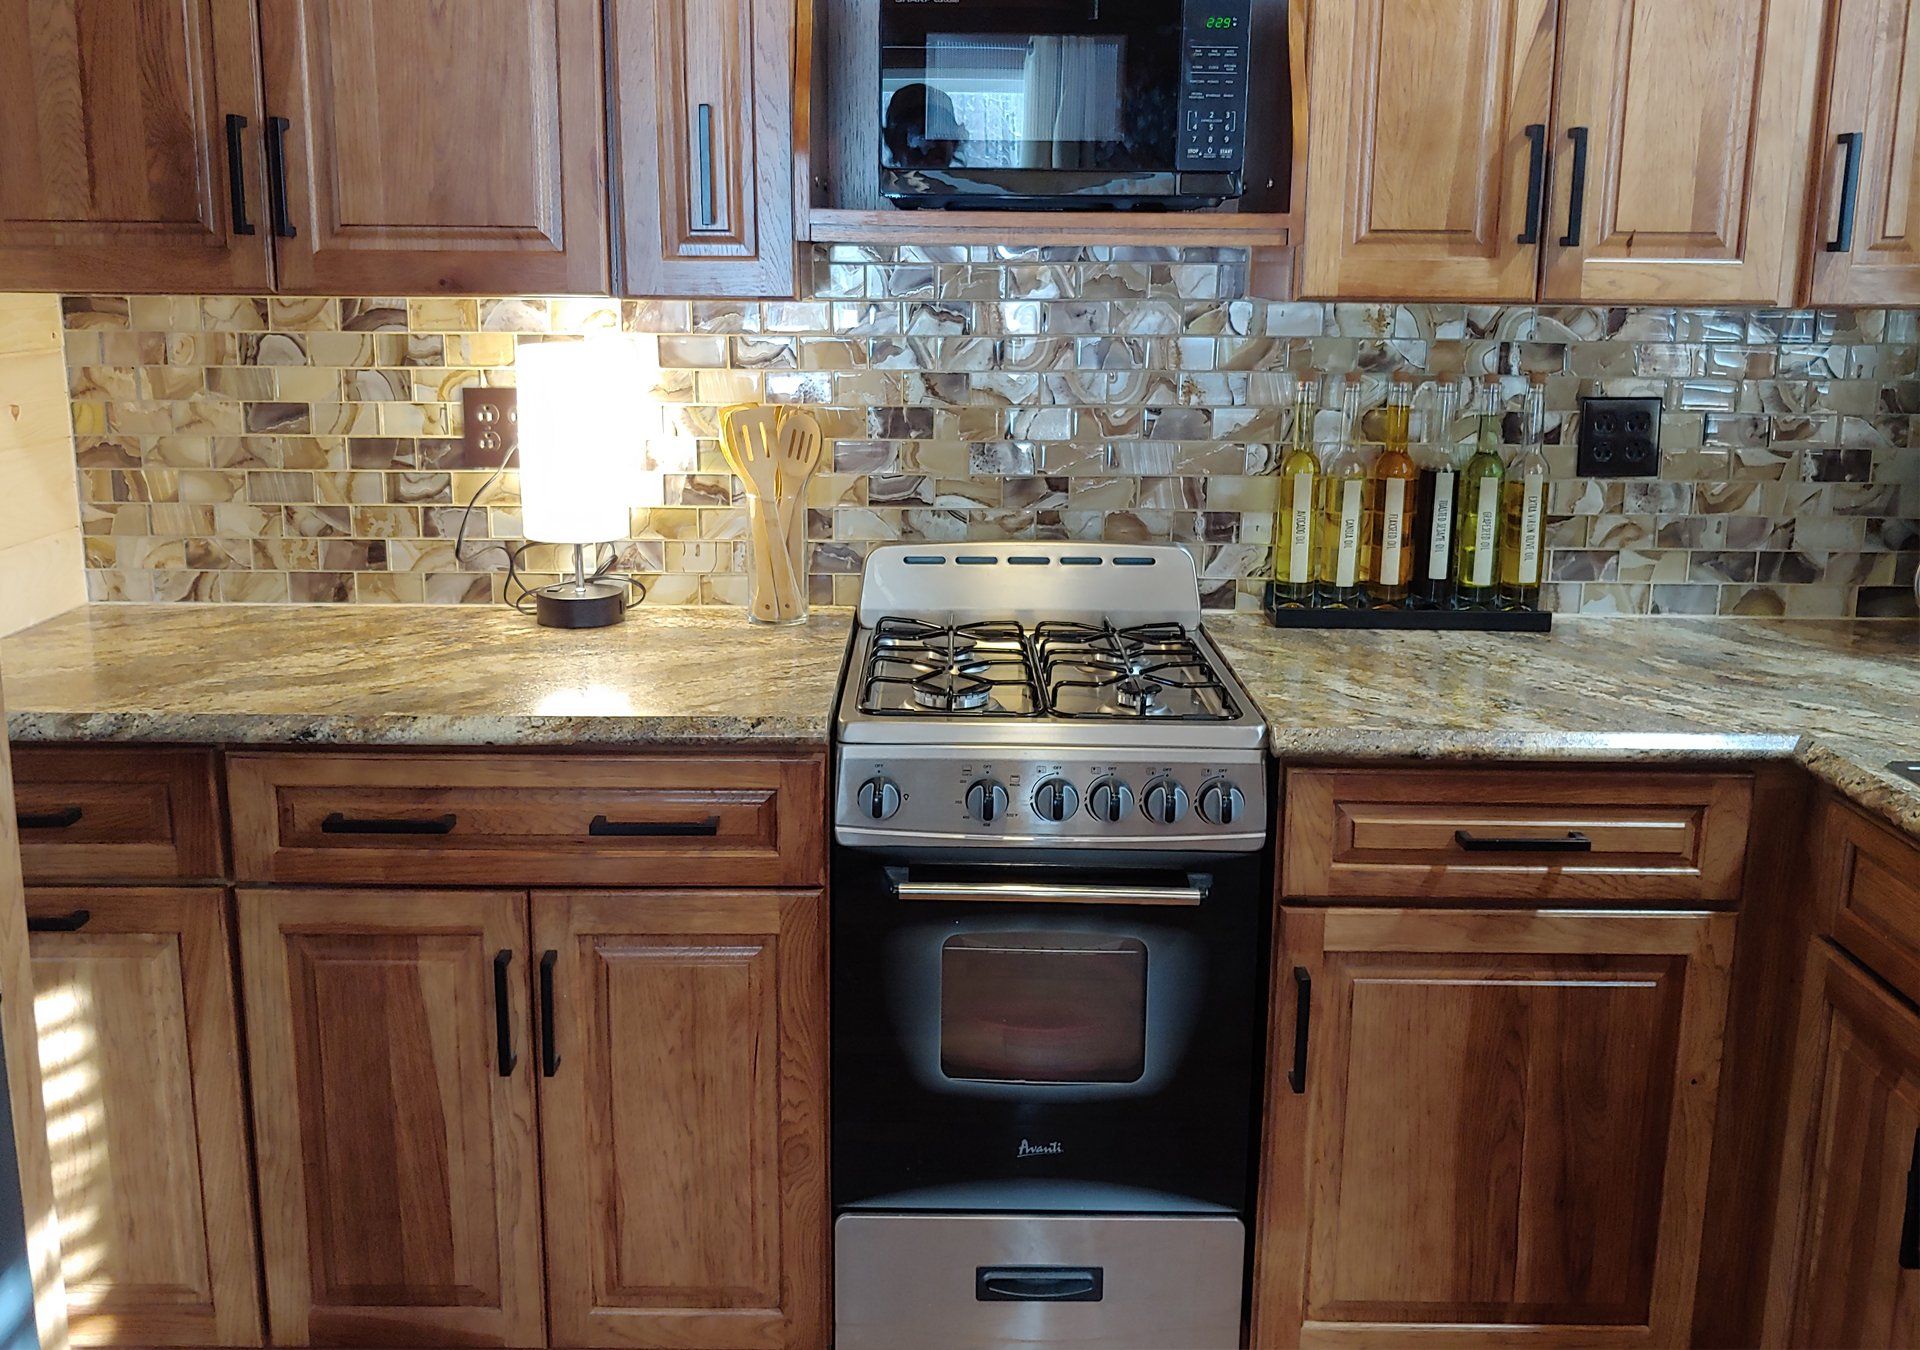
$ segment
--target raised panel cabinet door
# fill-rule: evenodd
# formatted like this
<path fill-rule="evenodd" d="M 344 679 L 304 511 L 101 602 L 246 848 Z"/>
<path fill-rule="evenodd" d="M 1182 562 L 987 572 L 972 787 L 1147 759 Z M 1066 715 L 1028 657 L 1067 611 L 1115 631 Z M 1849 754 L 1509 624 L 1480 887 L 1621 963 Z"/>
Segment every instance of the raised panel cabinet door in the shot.
<path fill-rule="evenodd" d="M 1815 304 L 1920 305 L 1920 0 L 1838 0 L 1823 87 L 1827 98 L 1824 137 L 1815 141 L 1816 207 L 1811 235 L 1811 301 Z"/>
<path fill-rule="evenodd" d="M 618 234 L 624 294 L 646 296 L 793 296 L 795 287 L 794 154 L 795 0 L 608 0 L 613 156 L 619 191 Z"/>
<path fill-rule="evenodd" d="M 1798 286 L 1812 100 L 1820 58 L 1822 0 L 1582 0 L 1564 9 L 1553 157 L 1556 209 L 1550 215 L 1542 299 L 1562 302 L 1791 303 Z"/>
<path fill-rule="evenodd" d="M 262 290 L 270 283 L 270 251 L 266 229 L 257 41 L 251 0 L 0 0 L 0 290 L 214 291 Z"/>
<path fill-rule="evenodd" d="M 261 0 L 272 228 L 282 290 L 341 294 L 605 292 L 608 288 L 603 91 L 599 7 L 595 0 Z"/>
<path fill-rule="evenodd" d="M 538 1162 L 529 1020 L 525 895 L 513 893 L 241 890 L 238 895 L 268 1306 L 272 1341 L 292 1345 L 536 1346 L 543 1343 Z"/>
<path fill-rule="evenodd" d="M 1313 6 L 1310 25 L 1309 158 L 1302 292 L 1315 297 L 1532 301 L 1537 290 L 1539 204 L 1545 192 L 1545 146 L 1552 84 L 1557 0 L 1432 0 L 1415 6 L 1392 0 L 1322 0 Z"/>
<path fill-rule="evenodd" d="M 262 1345 L 257 1265 L 225 891 L 215 888 L 142 888 L 30 889 L 27 901 L 33 996 L 72 1339 L 78 1345 Z"/>
<path fill-rule="evenodd" d="M 825 1189 L 825 903 L 818 891 L 540 894 L 534 898 L 535 959 L 541 972 L 541 1102 L 551 1335 L 555 1345 L 737 1350 L 825 1345 L 828 1218 Z"/>
<path fill-rule="evenodd" d="M 1764 1339 L 1770 1347 L 1920 1347 L 1920 1018 L 1856 964 L 1825 942 L 1815 941 L 1810 955 L 1793 1081 L 1788 1100 L 1789 1121 Z"/>
<path fill-rule="evenodd" d="M 1256 1256 L 1255 1344 L 1684 1345 L 1691 1327 L 1735 918 L 1723 914 L 1285 909 L 1278 939 L 1270 1074 Z"/>

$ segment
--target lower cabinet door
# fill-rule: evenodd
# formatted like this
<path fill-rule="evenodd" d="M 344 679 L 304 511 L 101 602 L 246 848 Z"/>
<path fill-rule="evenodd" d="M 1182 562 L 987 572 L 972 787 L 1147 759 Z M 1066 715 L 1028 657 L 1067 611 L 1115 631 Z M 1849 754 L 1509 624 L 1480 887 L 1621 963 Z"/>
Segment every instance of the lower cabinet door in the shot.
<path fill-rule="evenodd" d="M 242 890 L 239 909 L 271 1340 L 280 1345 L 537 1346 L 543 1344 L 541 1239 L 524 895 L 519 893 Z"/>
<path fill-rule="evenodd" d="M 261 1345 L 262 1337 L 225 891 L 203 887 L 42 889 L 27 893 L 33 995 L 72 1338 L 77 1345 Z"/>
<path fill-rule="evenodd" d="M 825 1271 L 829 1237 L 825 1185 L 825 902 L 818 892 L 538 893 L 534 899 L 534 954 L 540 973 L 541 1107 L 553 1345 L 733 1349 L 825 1345 Z"/>
<path fill-rule="evenodd" d="M 1920 1017 L 1844 955 L 1818 941 L 1809 960 L 1792 1091 L 1764 1339 L 1768 1346 L 1821 1347 L 1849 1346 L 1920 1347 Z"/>
<path fill-rule="evenodd" d="M 1274 977 L 1274 1019 L 1256 1259 L 1255 1344 L 1683 1345 L 1689 1335 L 1716 1100 L 1733 916 L 1713 913 L 1284 909 Z"/>

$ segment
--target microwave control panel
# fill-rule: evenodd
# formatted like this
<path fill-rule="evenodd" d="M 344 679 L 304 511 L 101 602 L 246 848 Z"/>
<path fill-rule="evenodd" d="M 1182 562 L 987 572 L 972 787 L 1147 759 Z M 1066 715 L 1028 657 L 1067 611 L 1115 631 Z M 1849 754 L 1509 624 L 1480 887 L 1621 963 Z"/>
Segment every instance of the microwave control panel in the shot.
<path fill-rule="evenodd" d="M 1181 172 L 1237 173 L 1243 169 L 1248 94 L 1251 0 L 1186 0 L 1184 7 L 1184 46 L 1179 106 L 1180 132 L 1176 169 Z"/>

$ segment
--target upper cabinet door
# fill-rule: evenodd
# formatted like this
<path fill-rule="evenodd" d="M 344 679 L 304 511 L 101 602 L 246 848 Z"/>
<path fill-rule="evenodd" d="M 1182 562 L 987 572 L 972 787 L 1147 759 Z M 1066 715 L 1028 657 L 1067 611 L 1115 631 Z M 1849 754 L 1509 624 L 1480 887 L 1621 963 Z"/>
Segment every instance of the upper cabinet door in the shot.
<path fill-rule="evenodd" d="M 258 291 L 270 285 L 269 250 L 264 214 L 257 48 L 251 0 L 0 0 L 0 286 L 0 290 Z"/>
<path fill-rule="evenodd" d="M 1820 305 L 1920 305 L 1920 0 L 1841 0 L 1828 64 L 1826 133 L 1817 148 L 1818 204 L 1812 235 L 1811 302 Z"/>
<path fill-rule="evenodd" d="M 1303 292 L 1313 296 L 1529 301 L 1535 297 L 1538 262 L 1536 206 L 1544 192 L 1544 158 L 1554 50 L 1555 0 L 1434 0 L 1415 6 L 1388 0 L 1326 0 L 1313 6 L 1310 47 L 1310 149 Z"/>
<path fill-rule="evenodd" d="M 1554 148 L 1555 202 L 1542 295 L 1549 302 L 1789 303 L 1794 297 L 1801 246 L 1810 113 L 1820 54 L 1821 0 L 1582 0 L 1565 8 Z"/>
<path fill-rule="evenodd" d="M 619 183 L 619 246 L 624 294 L 649 295 L 792 296 L 795 285 L 795 235 L 793 198 L 795 13 L 793 0 L 608 0 L 613 160 Z"/>
<path fill-rule="evenodd" d="M 284 188 L 270 213 L 283 291 L 356 294 L 603 292 L 608 289 L 600 20 L 593 0 L 263 0 L 268 174 Z"/>

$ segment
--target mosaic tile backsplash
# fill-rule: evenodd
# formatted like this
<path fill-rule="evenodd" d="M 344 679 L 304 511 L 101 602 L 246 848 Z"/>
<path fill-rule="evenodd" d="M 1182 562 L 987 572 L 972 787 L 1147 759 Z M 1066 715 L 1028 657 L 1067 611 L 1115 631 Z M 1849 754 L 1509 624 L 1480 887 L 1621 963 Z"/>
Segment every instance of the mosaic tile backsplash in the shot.
<path fill-rule="evenodd" d="M 1229 249 L 828 247 L 813 253 L 808 297 L 797 302 L 72 296 L 63 301 L 89 589 L 94 600 L 486 603 L 504 594 L 504 542 L 519 537 L 515 475 L 504 473 L 473 514 L 464 553 L 454 551 L 460 514 L 498 465 L 468 456 L 459 437 L 463 386 L 512 383 L 518 344 L 608 329 L 657 334 L 661 371 L 651 399 L 635 398 L 633 436 L 648 470 L 617 560 L 657 603 L 745 603 L 746 510 L 713 440 L 717 407 L 752 400 L 807 404 L 821 421 L 828 450 L 808 501 L 814 602 L 851 603 L 865 551 L 880 542 L 1039 539 L 1176 542 L 1196 554 L 1210 607 L 1256 607 L 1270 551 L 1274 450 L 1289 431 L 1289 369 L 1363 370 L 1371 409 L 1394 370 L 1505 375 L 1515 411 L 1530 372 L 1545 371 L 1551 484 L 1547 604 L 1559 611 L 1817 616 L 1911 614 L 1920 528 L 1920 311 L 1784 311 L 1286 304 L 1246 298 L 1247 257 Z M 1660 478 L 1595 482 L 1575 474 L 1576 399 L 1583 393 L 1664 397 Z M 536 547 L 525 560 L 536 573 L 558 568 L 557 550 Z"/>

